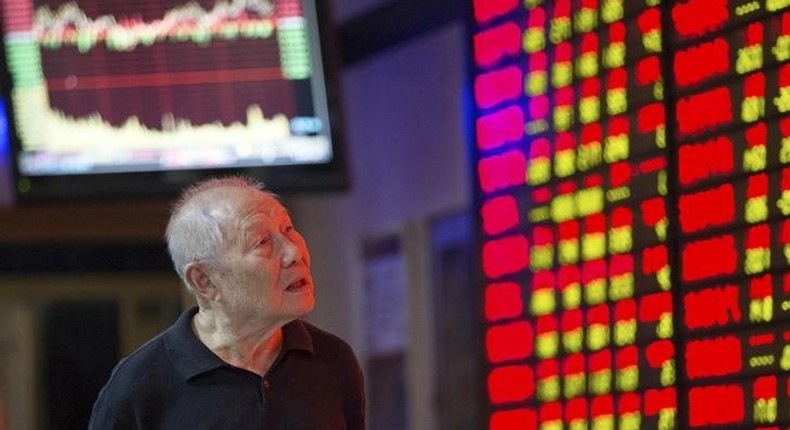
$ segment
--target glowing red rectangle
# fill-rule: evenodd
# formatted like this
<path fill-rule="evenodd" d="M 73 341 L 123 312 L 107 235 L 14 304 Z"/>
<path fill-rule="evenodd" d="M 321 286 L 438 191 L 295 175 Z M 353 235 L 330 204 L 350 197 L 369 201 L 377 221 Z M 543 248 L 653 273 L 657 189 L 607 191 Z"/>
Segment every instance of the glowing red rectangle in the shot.
<path fill-rule="evenodd" d="M 730 71 L 729 56 L 729 45 L 723 38 L 719 37 L 711 41 L 699 45 L 693 46 L 685 50 L 678 51 L 675 55 L 673 67 L 675 83 L 680 87 L 697 84 L 713 77 L 725 74 Z"/>
<path fill-rule="evenodd" d="M 529 399 L 534 394 L 535 388 L 535 379 L 533 371 L 531 367 L 523 365 L 517 366 L 507 366 L 495 368 L 489 373 L 487 382 L 490 402 L 494 404 L 522 401 Z"/>
<path fill-rule="evenodd" d="M 572 45 L 568 42 L 564 42 L 559 44 L 555 47 L 554 60 L 554 64 L 561 63 L 567 63 L 572 61 L 573 55 Z"/>
<path fill-rule="evenodd" d="M 751 46 L 761 44 L 763 41 L 763 24 L 760 22 L 755 22 L 750 24 L 747 28 L 747 45 Z"/>
<path fill-rule="evenodd" d="M 645 350 L 645 356 L 650 367 L 659 369 L 668 361 L 674 359 L 674 344 L 669 340 L 660 340 L 650 344 Z"/>
<path fill-rule="evenodd" d="M 781 178 L 781 190 L 784 191 L 790 191 L 790 168 L 784 168 L 781 172 L 782 177 Z"/>
<path fill-rule="evenodd" d="M 656 197 L 649 200 L 645 200 L 640 206 L 642 213 L 642 221 L 649 227 L 653 227 L 660 222 L 667 218 L 666 212 L 664 206 L 664 199 L 660 197 Z"/>
<path fill-rule="evenodd" d="M 585 369 L 585 356 L 580 353 L 567 355 L 563 363 L 563 374 L 567 376 L 577 374 L 584 373 Z"/>
<path fill-rule="evenodd" d="M 663 268 L 667 266 L 668 262 L 667 250 L 664 245 L 659 245 L 654 247 L 644 249 L 642 253 L 643 264 L 642 267 L 643 274 L 648 275 L 656 273 Z"/>
<path fill-rule="evenodd" d="M 657 415 L 661 410 L 668 409 L 677 409 L 677 404 L 675 388 L 671 388 L 645 390 L 644 401 L 645 414 L 649 416 Z"/>
<path fill-rule="evenodd" d="M 681 195 L 679 203 L 680 224 L 684 233 L 691 233 L 710 228 L 729 224 L 733 222 L 735 217 L 735 205 L 734 190 L 732 184 L 725 184 L 716 188 L 705 190 L 697 193 Z"/>
<path fill-rule="evenodd" d="M 545 95 L 539 95 L 530 97 L 527 102 L 528 108 L 528 114 L 529 118 L 533 120 L 536 119 L 547 118 L 549 110 L 549 98 Z"/>
<path fill-rule="evenodd" d="M 546 19 L 546 13 L 543 7 L 536 7 L 528 11 L 527 24 L 527 28 L 531 30 L 542 30 L 545 25 Z"/>
<path fill-rule="evenodd" d="M 723 376 L 737 374 L 743 370 L 742 355 L 742 346 L 740 340 L 734 336 L 722 336 L 717 338 L 691 341 L 686 344 L 685 351 L 686 374 L 691 381 L 702 378 Z"/>
<path fill-rule="evenodd" d="M 518 0 L 474 0 L 473 5 L 475 20 L 481 24 L 499 16 L 506 14 L 515 9 L 516 9 L 519 3 Z"/>
<path fill-rule="evenodd" d="M 521 31 L 515 23 L 511 22 L 507 22 L 498 26 L 481 32 L 474 35 L 474 47 L 475 63 L 480 67 L 486 67 L 494 64 L 504 58 L 513 56 L 521 52 Z"/>
<path fill-rule="evenodd" d="M 549 140 L 544 137 L 540 137 L 542 138 L 537 138 L 529 142 L 529 156 L 530 160 L 541 158 L 549 158 L 551 154 L 551 146 Z"/>
<path fill-rule="evenodd" d="M 611 90 L 626 87 L 627 83 L 627 72 L 625 68 L 618 68 L 613 70 L 608 74 L 607 81 L 607 89 Z"/>
<path fill-rule="evenodd" d="M 556 377 L 559 373 L 559 362 L 553 358 L 549 360 L 543 360 L 538 362 L 536 371 L 538 380 L 544 380 L 549 378 Z"/>
<path fill-rule="evenodd" d="M 565 417 L 566 422 L 571 422 L 577 420 L 582 420 L 586 419 L 587 415 L 587 403 L 586 399 L 582 398 L 576 398 L 569 401 L 566 406 Z"/>
<path fill-rule="evenodd" d="M 639 16 L 638 21 L 638 26 L 642 34 L 647 34 L 651 32 L 656 30 L 660 30 L 661 26 L 661 16 L 659 8 L 651 8 L 646 10 Z"/>
<path fill-rule="evenodd" d="M 531 194 L 533 202 L 539 204 L 545 203 L 551 200 L 553 196 L 552 190 L 548 187 L 543 187 L 541 188 L 537 188 L 533 190 Z"/>
<path fill-rule="evenodd" d="M 762 146 L 766 144 L 767 140 L 767 127 L 765 123 L 760 123 L 756 125 L 747 129 L 745 135 L 748 147 L 751 148 L 758 146 Z"/>
<path fill-rule="evenodd" d="M 523 154 L 517 150 L 513 150 L 502 154 L 484 158 L 478 161 L 478 171 L 481 188 L 484 193 L 490 193 L 497 191 L 524 184 L 526 175 L 526 161 Z"/>
<path fill-rule="evenodd" d="M 756 73 L 745 77 L 743 97 L 765 97 L 765 77 L 763 73 Z"/>
<path fill-rule="evenodd" d="M 661 65 L 659 57 L 655 56 L 651 56 L 641 60 L 637 63 L 636 72 L 636 79 L 638 85 L 642 86 L 654 83 L 660 80 L 661 76 Z"/>
<path fill-rule="evenodd" d="M 484 232 L 488 235 L 494 235 L 500 233 L 517 226 L 519 218 L 516 199 L 512 196 L 502 196 L 487 200 L 483 204 L 481 210 L 481 215 Z"/>
<path fill-rule="evenodd" d="M 660 156 L 645 160 L 640 162 L 638 166 L 639 172 L 645 174 L 653 172 L 659 171 L 666 168 L 667 162 L 666 157 Z"/>
<path fill-rule="evenodd" d="M 745 417 L 743 389 L 733 384 L 704 387 L 696 387 L 691 389 L 688 394 L 689 406 L 689 424 L 693 427 L 741 423 Z"/>
<path fill-rule="evenodd" d="M 752 300 L 758 300 L 773 296 L 773 286 L 772 277 L 769 273 L 765 275 L 757 278 L 750 279 L 749 284 L 749 298 Z"/>
<path fill-rule="evenodd" d="M 753 198 L 767 196 L 768 192 L 768 176 L 765 174 L 758 174 L 748 178 L 747 187 L 747 198 Z"/>
<path fill-rule="evenodd" d="M 577 329 L 581 327 L 582 323 L 582 314 L 581 310 L 577 309 L 571 309 L 566 311 L 562 314 L 561 321 L 561 327 L 563 332 L 569 332 Z"/>
<path fill-rule="evenodd" d="M 524 127 L 525 119 L 522 109 L 516 106 L 511 106 L 490 114 L 479 117 L 476 122 L 477 143 L 479 148 L 484 151 L 499 147 L 506 143 L 520 140 L 524 134 Z"/>
<path fill-rule="evenodd" d="M 555 279 L 554 272 L 549 270 L 546 270 L 535 273 L 533 276 L 531 285 L 533 290 L 544 289 L 554 289 L 555 285 Z"/>
<path fill-rule="evenodd" d="M 523 85 L 523 73 L 517 66 L 510 66 L 504 68 L 481 74 L 476 77 L 474 87 L 475 97 L 478 107 L 484 109 L 489 108 L 501 103 L 519 96 L 521 94 Z"/>
<path fill-rule="evenodd" d="M 607 304 L 602 304 L 590 308 L 587 312 L 587 325 L 599 324 L 608 326 L 610 324 L 609 315 L 609 309 Z"/>
<path fill-rule="evenodd" d="M 575 95 L 573 88 L 569 87 L 564 87 L 556 90 L 554 99 L 556 106 L 568 106 L 574 104 L 575 100 Z"/>
<path fill-rule="evenodd" d="M 526 358 L 532 354 L 534 340 L 532 327 L 527 321 L 521 321 L 505 325 L 491 327 L 487 330 L 486 337 L 486 348 L 488 359 L 491 363 L 498 363 L 506 361 Z"/>
<path fill-rule="evenodd" d="M 681 184 L 687 186 L 699 181 L 706 180 L 716 175 L 729 174 L 734 172 L 734 165 L 733 144 L 726 135 L 697 144 L 691 144 L 680 146 L 678 161 L 679 165 L 679 175 Z"/>
<path fill-rule="evenodd" d="M 609 41 L 611 44 L 624 43 L 626 35 L 626 29 L 625 25 L 622 21 L 618 21 L 611 24 L 609 28 Z"/>
<path fill-rule="evenodd" d="M 731 323 L 741 322 L 741 315 L 739 301 L 739 287 L 732 285 L 713 287 L 689 293 L 684 296 L 684 324 L 690 330 L 705 329 L 717 326 L 725 326 Z"/>
<path fill-rule="evenodd" d="M 622 370 L 632 366 L 636 366 L 638 362 L 638 349 L 634 346 L 628 346 L 623 348 L 616 351 L 615 356 L 615 365 L 618 370 Z"/>
<path fill-rule="evenodd" d="M 635 393 L 625 393 L 620 396 L 618 403 L 618 413 L 623 414 L 639 412 L 641 407 L 640 405 L 641 403 L 639 395 Z"/>
<path fill-rule="evenodd" d="M 576 141 L 575 134 L 566 132 L 556 134 L 556 141 L 555 143 L 557 151 L 570 150 L 576 150 Z"/>
<path fill-rule="evenodd" d="M 558 227 L 559 229 L 560 240 L 577 239 L 579 238 L 579 225 L 578 221 L 572 220 L 566 222 L 560 223 Z"/>
<path fill-rule="evenodd" d="M 528 72 L 535 72 L 537 71 L 541 72 L 546 72 L 547 70 L 548 61 L 547 56 L 545 52 L 537 52 L 529 55 Z"/>
<path fill-rule="evenodd" d="M 580 277 L 578 266 L 573 266 L 563 266 L 559 268 L 558 275 L 558 280 L 560 287 L 564 288 L 564 287 L 575 283 L 579 283 Z"/>
<path fill-rule="evenodd" d="M 727 0 L 691 0 L 686 3 L 676 3 L 671 12 L 673 24 L 678 34 L 685 37 L 692 37 L 701 36 L 707 33 L 722 27 L 729 17 L 728 6 Z"/>
<path fill-rule="evenodd" d="M 595 396 L 591 402 L 591 415 L 593 418 L 605 416 L 613 414 L 613 400 L 611 395 Z"/>
<path fill-rule="evenodd" d="M 575 182 L 571 181 L 567 181 L 561 183 L 557 185 L 557 189 L 560 194 L 570 194 L 575 192 L 578 188 Z"/>
<path fill-rule="evenodd" d="M 768 248 L 770 245 L 770 227 L 766 224 L 750 227 L 747 232 L 746 245 L 746 249 L 764 248 Z"/>
<path fill-rule="evenodd" d="M 680 99 L 677 104 L 676 115 L 679 133 L 684 136 L 698 133 L 732 121 L 733 115 L 731 96 L 729 89 L 725 87 L 719 87 L 708 91 Z"/>
<path fill-rule="evenodd" d="M 597 260 L 587 261 L 583 263 L 582 270 L 582 283 L 587 284 L 593 281 L 605 278 L 606 274 L 606 262 L 602 258 Z"/>
<path fill-rule="evenodd" d="M 618 162 L 610 165 L 610 170 L 609 175 L 611 188 L 615 188 L 629 184 L 632 178 L 632 169 L 630 163 L 626 162 Z M 632 222 L 615 224 L 613 220 L 613 227 L 625 226 L 626 225 L 631 225 Z"/>
<path fill-rule="evenodd" d="M 523 311 L 523 305 L 520 286 L 513 282 L 506 282 L 504 283 L 493 283 L 488 285 L 485 289 L 485 313 L 487 321 L 495 321 L 503 319 L 521 316 Z"/>
<path fill-rule="evenodd" d="M 748 340 L 749 346 L 755 347 L 758 346 L 771 345 L 775 340 L 775 335 L 772 333 L 764 333 L 766 334 L 754 335 L 750 336 Z"/>
<path fill-rule="evenodd" d="M 605 370 L 610 370 L 612 367 L 612 362 L 611 351 L 605 350 L 596 353 L 590 354 L 589 366 L 590 372 L 595 372 Z"/>
<path fill-rule="evenodd" d="M 632 254 L 618 254 L 620 255 L 615 255 L 610 258 L 609 273 L 609 277 L 612 278 L 621 275 L 633 272 L 634 264 L 634 259 Z"/>
<path fill-rule="evenodd" d="M 599 96 L 600 90 L 600 84 L 599 80 L 594 78 L 583 80 L 582 84 L 581 93 L 582 97 L 595 97 Z"/>
<path fill-rule="evenodd" d="M 587 176 L 583 178 L 583 183 L 584 187 L 590 188 L 595 187 L 599 187 L 603 185 L 603 176 L 599 174 L 593 174 Z"/>
<path fill-rule="evenodd" d="M 536 323 L 536 332 L 538 335 L 547 333 L 556 332 L 558 329 L 558 325 L 555 316 L 551 315 L 546 315 L 537 318 Z"/>
<path fill-rule="evenodd" d="M 598 37 L 596 33 L 585 33 L 582 35 L 581 50 L 582 54 L 590 53 L 594 53 L 599 50 L 599 46 Z"/>
<path fill-rule="evenodd" d="M 617 207 L 612 211 L 611 218 L 611 224 L 612 228 L 616 228 L 633 225 L 633 213 L 631 209 L 627 207 Z"/>
<path fill-rule="evenodd" d="M 483 246 L 483 267 L 485 275 L 490 279 L 495 279 L 507 274 L 513 273 L 526 268 L 529 263 L 529 245 L 526 237 L 520 235 L 516 236 L 512 236 L 486 242 Z"/>
<path fill-rule="evenodd" d="M 756 399 L 766 399 L 764 400 L 776 399 L 777 395 L 777 377 L 773 375 L 757 378 L 753 385 L 753 397 Z"/>
<path fill-rule="evenodd" d="M 584 218 L 583 220 L 585 233 L 598 233 L 606 231 L 606 222 L 605 218 L 603 214 L 596 214 Z"/>
<path fill-rule="evenodd" d="M 555 5 L 553 11 L 553 17 L 556 18 L 566 17 L 570 17 L 571 9 L 571 4 L 570 0 L 556 0 Z"/>
<path fill-rule="evenodd" d="M 489 422 L 489 430 L 538 430 L 537 415 L 533 409 L 521 408 L 519 409 L 494 412 L 491 416 Z"/>
<path fill-rule="evenodd" d="M 586 125 L 581 129 L 581 140 L 583 145 L 588 144 L 596 143 L 600 144 L 602 135 L 601 126 L 597 123 Z"/>
<path fill-rule="evenodd" d="M 539 246 L 552 245 L 554 242 L 554 237 L 553 230 L 547 227 L 543 226 L 533 228 L 533 246 Z"/>
<path fill-rule="evenodd" d="M 614 317 L 616 322 L 632 320 L 636 318 L 636 303 L 634 299 L 627 299 L 616 302 L 615 306 Z"/>
<path fill-rule="evenodd" d="M 737 265 L 737 257 L 738 253 L 735 247 L 735 241 L 733 235 L 724 235 L 722 236 L 689 243 L 684 246 L 682 252 L 682 279 L 687 282 L 700 280 L 714 277 L 722 275 L 729 275 L 735 273 Z"/>
<path fill-rule="evenodd" d="M 558 402 L 552 402 L 540 405 L 539 416 L 539 421 L 541 424 L 549 422 L 561 421 L 562 417 L 562 405 Z"/>
<path fill-rule="evenodd" d="M 782 89 L 790 86 L 790 64 L 787 64 L 780 67 L 779 72 L 779 85 Z"/>
<path fill-rule="evenodd" d="M 643 134 L 655 131 L 659 126 L 663 126 L 665 123 L 665 113 L 663 104 L 657 103 L 645 106 L 638 110 L 637 126 L 639 133 Z"/>
<path fill-rule="evenodd" d="M 659 320 L 662 314 L 668 313 L 672 313 L 672 295 L 668 292 L 663 292 L 659 293 L 656 293 L 645 296 L 640 300 L 639 309 L 639 322 L 655 322 Z"/>

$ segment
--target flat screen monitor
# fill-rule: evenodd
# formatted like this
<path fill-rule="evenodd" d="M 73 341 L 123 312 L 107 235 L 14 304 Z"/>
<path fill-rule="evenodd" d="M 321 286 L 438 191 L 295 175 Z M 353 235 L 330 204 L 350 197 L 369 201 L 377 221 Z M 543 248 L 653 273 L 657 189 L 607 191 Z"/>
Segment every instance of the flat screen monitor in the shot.
<path fill-rule="evenodd" d="M 347 185 L 339 138 L 338 94 L 332 66 L 331 31 L 326 13 L 329 5 L 315 0 L 0 0 L 3 34 L 4 79 L 11 84 L 2 90 L 9 107 L 12 162 L 18 201 L 143 196 L 170 196 L 186 185 L 206 176 L 243 174 L 259 178 L 276 192 L 340 189 Z"/>

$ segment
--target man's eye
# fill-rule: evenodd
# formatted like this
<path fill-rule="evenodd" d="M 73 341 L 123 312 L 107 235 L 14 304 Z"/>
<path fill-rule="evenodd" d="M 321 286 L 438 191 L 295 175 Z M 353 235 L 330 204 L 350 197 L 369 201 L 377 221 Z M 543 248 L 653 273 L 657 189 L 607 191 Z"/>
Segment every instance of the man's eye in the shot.
<path fill-rule="evenodd" d="M 262 238 L 258 240 L 255 246 L 257 247 L 255 248 L 267 245 L 269 242 L 269 238 Z"/>

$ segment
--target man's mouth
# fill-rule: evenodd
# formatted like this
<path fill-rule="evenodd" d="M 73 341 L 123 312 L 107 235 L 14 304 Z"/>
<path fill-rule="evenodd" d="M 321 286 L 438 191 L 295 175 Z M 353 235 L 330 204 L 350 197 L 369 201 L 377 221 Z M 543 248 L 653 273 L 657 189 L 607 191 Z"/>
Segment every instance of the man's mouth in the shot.
<path fill-rule="evenodd" d="M 305 278 L 301 278 L 288 285 L 288 286 L 285 291 L 294 292 L 299 292 L 305 289 L 307 285 L 307 281 Z"/>

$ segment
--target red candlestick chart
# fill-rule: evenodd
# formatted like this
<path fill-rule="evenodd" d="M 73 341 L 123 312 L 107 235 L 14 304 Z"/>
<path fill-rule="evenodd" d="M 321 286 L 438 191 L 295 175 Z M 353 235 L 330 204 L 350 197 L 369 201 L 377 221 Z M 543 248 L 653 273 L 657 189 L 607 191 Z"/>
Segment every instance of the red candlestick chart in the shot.
<path fill-rule="evenodd" d="M 790 2 L 782 0 L 523 0 L 473 1 L 475 28 L 473 36 L 476 150 L 485 331 L 487 427 L 492 430 L 734 428 L 777 429 L 790 426 L 790 116 Z"/>

